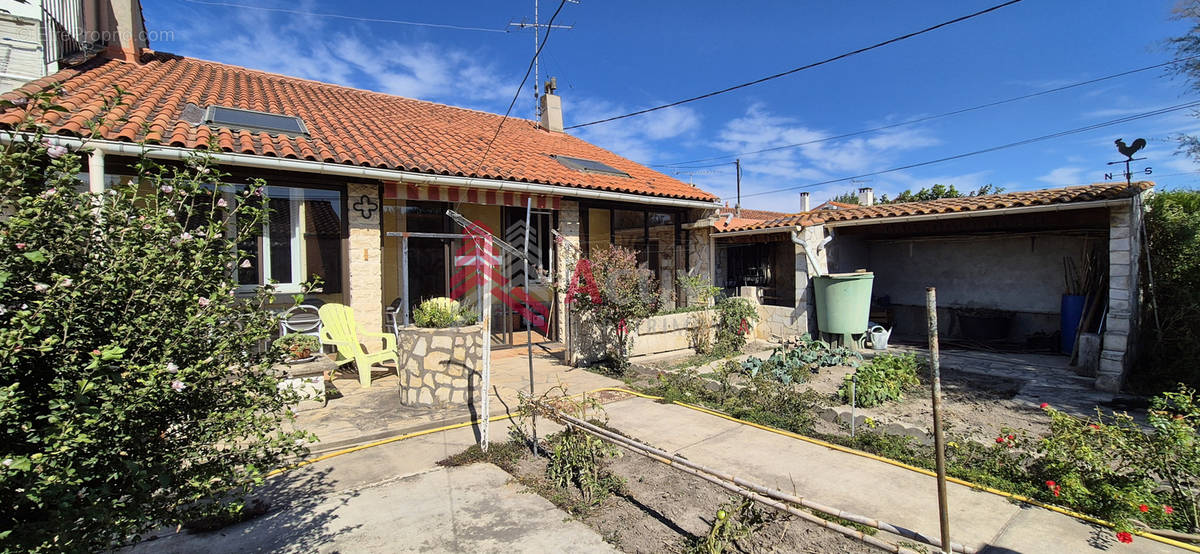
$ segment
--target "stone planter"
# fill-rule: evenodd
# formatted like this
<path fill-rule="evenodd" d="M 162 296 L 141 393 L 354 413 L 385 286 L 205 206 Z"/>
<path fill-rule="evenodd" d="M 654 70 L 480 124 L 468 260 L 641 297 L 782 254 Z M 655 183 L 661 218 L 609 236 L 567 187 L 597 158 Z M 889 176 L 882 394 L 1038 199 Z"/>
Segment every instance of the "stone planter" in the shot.
<path fill-rule="evenodd" d="M 420 328 L 412 326 L 401 328 L 398 333 L 400 392 L 401 403 L 408 406 L 437 407 L 468 404 L 479 384 L 482 365 L 482 324 L 469 326 L 440 329 Z"/>
<path fill-rule="evenodd" d="M 631 358 L 646 355 L 687 350 L 691 348 L 696 318 L 700 312 L 694 311 L 652 316 L 641 322 L 637 329 L 630 336 L 631 346 L 629 354 Z M 576 323 L 575 342 L 577 361 L 585 365 L 603 359 L 608 345 L 607 340 L 586 317 L 573 318 Z M 714 333 L 718 315 L 715 309 L 704 310 L 708 313 L 712 326 L 710 333 Z"/>
<path fill-rule="evenodd" d="M 304 361 L 294 361 L 277 364 L 272 368 L 281 376 L 280 389 L 289 388 L 298 392 L 302 400 L 292 408 L 297 412 L 324 407 L 327 403 L 325 381 L 325 376 L 336 369 L 336 364 L 326 356 L 320 355 Z"/>

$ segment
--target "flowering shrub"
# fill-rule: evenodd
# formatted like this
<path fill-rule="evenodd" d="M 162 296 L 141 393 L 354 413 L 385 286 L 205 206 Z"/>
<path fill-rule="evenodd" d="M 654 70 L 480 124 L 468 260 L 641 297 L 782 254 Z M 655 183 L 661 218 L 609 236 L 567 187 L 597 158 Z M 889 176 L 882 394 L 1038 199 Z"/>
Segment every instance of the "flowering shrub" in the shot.
<path fill-rule="evenodd" d="M 618 246 L 594 250 L 589 257 L 578 261 L 567 294 L 567 302 L 579 312 L 589 314 L 600 329 L 608 348 L 609 357 L 615 362 L 619 371 L 623 372 L 628 363 L 628 338 L 643 320 L 657 311 L 661 300 L 656 279 L 649 270 L 638 266 L 635 252 Z"/>
<path fill-rule="evenodd" d="M 759 320 L 758 312 L 746 298 L 721 298 L 716 305 L 718 312 L 715 351 L 723 355 L 739 353 L 748 341 L 746 337 L 753 329 L 753 324 Z"/>
<path fill-rule="evenodd" d="M 135 166 L 145 194 L 136 197 L 136 182 L 102 195 L 75 192 L 88 188 L 76 178 L 82 170 L 79 153 L 44 141 L 31 116 L 57 109 L 46 97 L 36 97 L 23 103 L 7 103 L 0 108 L 26 113 L 25 133 L 0 149 L 0 318 L 0 543 L 1 551 L 105 551 L 159 525 L 237 511 L 242 497 L 285 459 L 306 453 L 307 433 L 281 430 L 295 393 L 283 387 L 269 368 L 281 349 L 260 350 L 277 327 L 277 317 L 263 309 L 272 297 L 265 290 L 241 300 L 234 298 L 233 267 L 246 257 L 236 245 L 262 228 L 262 202 L 228 202 L 211 194 L 220 176 L 203 156 L 169 169 L 143 159 Z M 239 194 L 242 199 L 259 198 L 261 187 L 255 184 Z"/>

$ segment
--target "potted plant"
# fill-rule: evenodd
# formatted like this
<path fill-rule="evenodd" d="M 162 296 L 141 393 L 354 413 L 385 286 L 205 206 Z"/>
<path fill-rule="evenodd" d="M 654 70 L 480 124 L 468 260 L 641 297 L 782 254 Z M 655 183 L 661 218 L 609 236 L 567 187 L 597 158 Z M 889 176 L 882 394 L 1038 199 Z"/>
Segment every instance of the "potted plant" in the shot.
<path fill-rule="evenodd" d="M 274 345 L 286 352 L 286 362 L 310 361 L 315 358 L 320 349 L 320 345 L 318 339 L 314 336 L 296 333 L 290 333 L 275 340 Z"/>
<path fill-rule="evenodd" d="M 443 328 L 473 325 L 478 319 L 478 314 L 472 310 L 463 306 L 456 300 L 446 297 L 437 297 L 422 302 L 413 312 L 413 319 L 416 326 L 424 328 Z"/>

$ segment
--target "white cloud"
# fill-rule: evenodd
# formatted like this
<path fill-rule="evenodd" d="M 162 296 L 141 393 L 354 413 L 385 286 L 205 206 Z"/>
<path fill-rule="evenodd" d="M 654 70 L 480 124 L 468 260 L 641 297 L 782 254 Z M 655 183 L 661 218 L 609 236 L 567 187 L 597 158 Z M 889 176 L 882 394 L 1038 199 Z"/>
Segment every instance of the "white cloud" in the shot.
<path fill-rule="evenodd" d="M 1085 168 L 1073 166 L 1062 166 L 1054 169 L 1048 173 L 1037 178 L 1037 180 L 1047 183 L 1052 186 L 1064 186 L 1080 184 L 1086 181 L 1084 174 Z"/>
<path fill-rule="evenodd" d="M 701 128 L 701 116 L 691 107 L 673 107 L 608 123 L 580 128 L 573 132 L 582 139 L 608 149 L 622 156 L 644 163 L 659 161 L 660 149 L 655 146 L 654 142 L 686 136 Z M 575 122 L 593 121 L 629 112 L 627 107 L 604 100 L 586 97 L 563 99 L 564 117 L 568 126 Z"/>

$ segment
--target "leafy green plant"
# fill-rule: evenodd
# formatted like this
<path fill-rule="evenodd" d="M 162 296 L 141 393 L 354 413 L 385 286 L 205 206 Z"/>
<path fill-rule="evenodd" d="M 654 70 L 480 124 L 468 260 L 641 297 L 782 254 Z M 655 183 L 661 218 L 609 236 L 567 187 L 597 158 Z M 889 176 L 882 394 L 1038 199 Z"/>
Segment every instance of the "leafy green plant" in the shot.
<path fill-rule="evenodd" d="M 446 328 L 455 326 L 472 325 L 478 320 L 478 315 L 472 310 L 463 306 L 457 301 L 447 297 L 436 297 L 423 301 L 413 312 L 413 319 L 416 326 L 426 328 Z"/>
<path fill-rule="evenodd" d="M 716 304 L 718 315 L 715 350 L 723 354 L 740 352 L 747 342 L 747 336 L 752 330 L 759 317 L 756 308 L 745 298 L 736 297 L 720 299 Z"/>
<path fill-rule="evenodd" d="M 0 550 L 8 552 L 108 551 L 155 527 L 241 512 L 245 495 L 261 483 L 269 470 L 306 453 L 312 434 L 285 429 L 291 415 L 287 407 L 299 398 L 271 369 L 281 350 L 261 349 L 278 327 L 278 317 L 266 308 L 275 301 L 268 287 L 237 297 L 233 269 L 250 256 L 237 245 L 258 239 L 266 213 L 262 182 L 231 191 L 210 159 L 201 154 L 168 168 L 143 158 L 135 163 L 136 179 L 105 194 L 82 193 L 80 151 L 43 140 L 43 129 L 34 123 L 44 113 L 62 110 L 43 94 L 20 102 L 2 102 L 1 109 L 24 116 L 12 140 L 0 148 L 0 253 L 0 402 Z M 109 105 L 120 104 L 119 89 Z"/>
<path fill-rule="evenodd" d="M 689 308 L 700 308 L 690 316 L 690 327 L 688 333 L 690 345 L 697 354 L 707 354 L 713 352 L 713 320 L 712 315 L 708 308 L 721 291 L 720 287 L 713 286 L 706 275 L 689 275 L 679 270 L 677 277 L 684 289 Z"/>
<path fill-rule="evenodd" d="M 1174 190 L 1156 193 L 1148 199 L 1145 226 L 1148 241 L 1149 263 L 1143 265 L 1143 270 L 1152 273 L 1141 280 L 1144 288 L 1143 292 L 1141 329 L 1142 353 L 1137 370 L 1138 378 L 1130 379 L 1130 384 L 1151 392 L 1171 389 L 1177 383 L 1182 382 L 1194 387 L 1200 386 L 1200 375 L 1195 370 L 1195 360 L 1200 358 L 1200 190 Z M 1195 142 L 1192 155 L 1200 154 L 1200 142 Z"/>
<path fill-rule="evenodd" d="M 838 391 L 839 396 L 843 402 L 849 403 L 851 399 L 851 380 L 857 374 L 857 384 L 855 389 L 856 405 L 863 407 L 874 407 L 890 401 L 897 401 L 903 398 L 903 393 L 920 385 L 918 374 L 921 363 L 915 355 L 909 354 L 894 355 L 884 354 L 874 358 L 867 364 L 858 368 L 854 374 L 847 375 Z"/>
<path fill-rule="evenodd" d="M 306 358 L 320 352 L 320 343 L 316 337 L 309 335 L 297 333 L 290 333 L 275 340 L 273 344 L 286 353 L 285 358 L 294 360 Z"/>
<path fill-rule="evenodd" d="M 861 354 L 844 346 L 833 347 L 824 341 L 811 339 L 808 335 L 804 335 L 796 345 L 776 348 L 766 360 L 754 357 L 749 358 L 742 363 L 742 371 L 753 378 L 762 375 L 785 384 L 807 381 L 809 375 L 823 367 L 844 366 L 857 367 L 862 358 Z"/>
<path fill-rule="evenodd" d="M 708 533 L 703 537 L 698 537 L 688 550 L 693 553 L 706 554 L 720 554 L 733 551 L 747 551 L 741 548 L 735 550 L 734 547 L 738 542 L 748 538 L 761 529 L 771 520 L 770 516 L 752 500 L 740 497 L 731 497 L 728 501 L 722 504 L 716 512 Z"/>
<path fill-rule="evenodd" d="M 519 393 L 518 413 L 510 430 L 513 441 L 528 445 L 533 435 L 528 429 L 533 416 L 541 416 L 563 424 L 565 429 L 546 438 L 549 461 L 546 475 L 556 486 L 564 488 L 575 487 L 580 493 L 584 508 L 595 506 L 624 485 L 623 481 L 608 470 L 609 459 L 621 456 L 621 451 L 615 446 L 576 427 L 560 417 L 564 415 L 595 424 L 605 425 L 608 417 L 598 399 L 591 395 L 569 396 L 564 386 L 560 385 L 551 388 L 536 398 Z"/>

